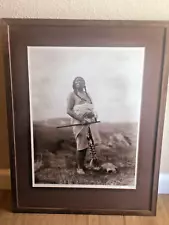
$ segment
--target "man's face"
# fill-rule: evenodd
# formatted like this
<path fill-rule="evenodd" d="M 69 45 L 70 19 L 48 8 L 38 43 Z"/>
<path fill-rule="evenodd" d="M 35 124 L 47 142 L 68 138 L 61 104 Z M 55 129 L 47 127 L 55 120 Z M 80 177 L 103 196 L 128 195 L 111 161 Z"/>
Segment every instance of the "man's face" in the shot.
<path fill-rule="evenodd" d="M 83 79 L 79 78 L 77 80 L 76 78 L 75 84 L 76 88 L 80 90 L 81 90 L 85 87 L 85 83 Z"/>

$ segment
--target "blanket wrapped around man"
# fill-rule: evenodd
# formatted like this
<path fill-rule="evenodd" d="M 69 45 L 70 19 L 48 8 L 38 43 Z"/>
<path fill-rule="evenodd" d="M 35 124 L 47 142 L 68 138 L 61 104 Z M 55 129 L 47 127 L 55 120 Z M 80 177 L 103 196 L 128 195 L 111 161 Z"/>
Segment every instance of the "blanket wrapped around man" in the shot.
<path fill-rule="evenodd" d="M 101 139 L 97 128 L 98 124 L 94 123 L 94 124 L 87 125 L 75 126 L 73 128 L 73 132 L 76 140 L 77 148 L 79 151 L 89 147 L 89 139 L 92 138 L 92 144 L 97 145 L 101 143 Z M 89 103 L 83 103 L 85 104 L 81 104 L 75 105 L 73 109 L 76 114 L 83 117 L 88 123 L 91 123 L 96 122 L 98 117 L 97 114 L 94 110 L 93 104 Z M 79 124 L 81 123 L 77 120 L 72 118 L 71 124 Z"/>

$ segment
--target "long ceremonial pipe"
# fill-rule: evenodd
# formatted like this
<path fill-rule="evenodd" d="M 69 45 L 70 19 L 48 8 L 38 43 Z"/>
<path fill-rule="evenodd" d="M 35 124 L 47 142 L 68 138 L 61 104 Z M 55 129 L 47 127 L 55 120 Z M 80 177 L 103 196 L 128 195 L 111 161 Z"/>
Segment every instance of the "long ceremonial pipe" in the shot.
<path fill-rule="evenodd" d="M 100 123 L 100 121 L 96 121 L 94 122 L 81 124 L 73 124 L 61 126 L 55 127 L 58 128 L 62 128 L 76 126 L 83 126 L 81 125 L 85 126 L 83 125 L 88 125 L 96 123 Z"/>

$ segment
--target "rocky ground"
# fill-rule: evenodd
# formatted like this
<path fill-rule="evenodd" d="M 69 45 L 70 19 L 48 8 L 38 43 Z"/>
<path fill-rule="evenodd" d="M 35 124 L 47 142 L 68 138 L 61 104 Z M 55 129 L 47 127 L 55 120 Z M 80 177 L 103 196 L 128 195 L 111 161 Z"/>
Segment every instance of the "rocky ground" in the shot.
<path fill-rule="evenodd" d="M 34 134 L 36 134 L 35 143 L 35 162 L 34 166 L 35 170 L 35 183 L 48 184 L 76 184 L 99 185 L 125 186 L 134 185 L 135 169 L 136 145 L 136 132 L 137 126 L 134 124 L 99 124 L 99 129 L 103 143 L 99 146 L 97 151 L 100 162 L 100 164 L 106 166 L 103 168 L 111 168 L 111 165 L 116 167 L 118 169 L 95 171 L 87 169 L 85 175 L 78 175 L 76 172 L 76 153 L 75 144 L 71 129 L 67 128 L 61 131 L 56 129 L 58 122 L 45 121 L 34 124 Z M 86 159 L 86 166 L 88 167 L 90 160 L 89 150 Z M 63 125 L 63 119 L 58 121 Z"/>

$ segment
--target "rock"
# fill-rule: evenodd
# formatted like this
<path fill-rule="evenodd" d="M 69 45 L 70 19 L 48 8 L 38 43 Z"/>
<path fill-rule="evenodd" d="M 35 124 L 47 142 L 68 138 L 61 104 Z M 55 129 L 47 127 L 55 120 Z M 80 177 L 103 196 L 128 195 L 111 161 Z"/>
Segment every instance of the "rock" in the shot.
<path fill-rule="evenodd" d="M 38 161 L 34 163 L 34 170 L 35 172 L 39 170 L 43 165 L 42 161 Z"/>
<path fill-rule="evenodd" d="M 111 163 L 103 163 L 101 166 L 102 170 L 106 171 L 108 173 L 112 172 L 115 173 L 117 172 L 117 167 Z"/>
<path fill-rule="evenodd" d="M 116 133 L 114 134 L 109 137 L 108 146 L 113 148 L 120 147 L 128 147 L 132 145 L 132 143 L 129 137 L 126 136 L 120 133 Z"/>

